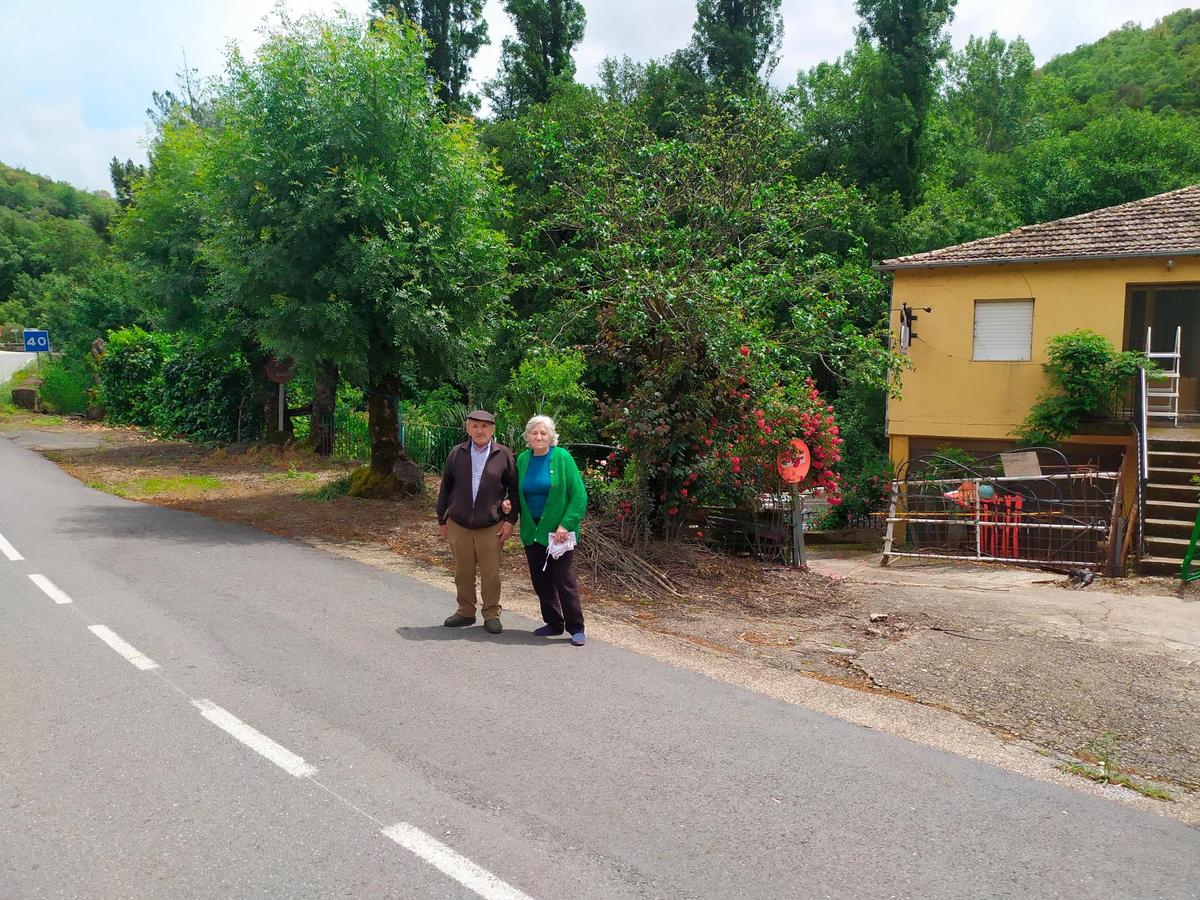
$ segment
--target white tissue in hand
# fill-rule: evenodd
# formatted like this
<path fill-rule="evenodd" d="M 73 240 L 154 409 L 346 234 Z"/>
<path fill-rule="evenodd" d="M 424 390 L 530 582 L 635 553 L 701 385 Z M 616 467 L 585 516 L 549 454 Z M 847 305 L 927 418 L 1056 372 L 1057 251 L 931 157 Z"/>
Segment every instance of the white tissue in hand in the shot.
<path fill-rule="evenodd" d="M 576 540 L 573 532 L 568 532 L 565 537 L 560 538 L 555 534 L 550 535 L 551 540 L 548 549 L 548 555 L 553 558 L 558 559 L 567 552 L 576 548 Z"/>

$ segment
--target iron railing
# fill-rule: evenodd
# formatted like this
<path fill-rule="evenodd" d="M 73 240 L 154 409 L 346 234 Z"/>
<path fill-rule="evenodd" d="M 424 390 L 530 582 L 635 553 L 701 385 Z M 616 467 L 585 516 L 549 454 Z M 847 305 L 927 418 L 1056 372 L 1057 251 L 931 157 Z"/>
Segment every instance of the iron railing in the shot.
<path fill-rule="evenodd" d="M 1105 555 L 1113 553 L 1110 531 L 1119 472 L 1103 472 L 1089 466 L 1071 466 L 1061 452 L 1048 448 L 1035 448 L 1037 471 L 1016 471 L 1008 475 L 1004 453 L 965 462 L 934 454 L 913 458 L 898 466 L 890 499 L 884 549 L 884 562 L 895 556 L 1006 562 L 1018 564 L 1063 567 L 1097 566 Z"/>

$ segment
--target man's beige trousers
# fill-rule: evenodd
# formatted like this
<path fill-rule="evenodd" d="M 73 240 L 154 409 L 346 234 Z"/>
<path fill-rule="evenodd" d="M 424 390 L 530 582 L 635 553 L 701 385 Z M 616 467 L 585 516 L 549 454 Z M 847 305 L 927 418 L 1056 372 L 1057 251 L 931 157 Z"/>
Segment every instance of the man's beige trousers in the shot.
<path fill-rule="evenodd" d="M 476 617 L 476 572 L 478 569 L 482 599 L 482 612 L 484 620 L 499 618 L 501 614 L 500 594 L 501 590 L 500 563 L 502 547 L 499 534 L 500 524 L 480 529 L 467 529 L 450 520 L 448 524 L 448 540 L 455 562 L 455 580 L 457 591 L 458 615 L 470 618 Z"/>

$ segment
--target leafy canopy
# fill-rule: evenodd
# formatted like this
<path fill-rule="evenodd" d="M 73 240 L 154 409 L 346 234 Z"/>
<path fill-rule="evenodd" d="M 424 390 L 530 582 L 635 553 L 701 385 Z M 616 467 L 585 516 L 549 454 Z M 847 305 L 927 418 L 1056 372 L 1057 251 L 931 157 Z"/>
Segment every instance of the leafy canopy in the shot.
<path fill-rule="evenodd" d="M 498 227 L 507 212 L 498 172 L 478 143 L 470 120 L 447 120 L 426 87 L 425 44 L 415 26 L 390 17 L 367 24 L 344 14 L 332 19 L 284 19 L 250 62 L 233 51 L 216 97 L 222 126 L 206 148 L 202 189 L 206 227 L 202 257 L 216 274 L 214 285 L 230 302 L 250 311 L 264 345 L 310 366 L 332 360 L 381 402 L 372 405 L 373 468 L 391 471 L 387 455 L 396 453 L 395 434 L 377 417 L 394 414 L 383 399 L 425 390 L 447 378 L 463 378 L 483 359 L 506 293 L 508 242 Z"/>

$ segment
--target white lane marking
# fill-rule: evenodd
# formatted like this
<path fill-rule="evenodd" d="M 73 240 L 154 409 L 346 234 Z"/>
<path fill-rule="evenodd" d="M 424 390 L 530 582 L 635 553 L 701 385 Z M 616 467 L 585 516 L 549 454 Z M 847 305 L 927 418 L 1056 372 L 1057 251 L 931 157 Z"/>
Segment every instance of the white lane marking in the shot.
<path fill-rule="evenodd" d="M 295 777 L 309 777 L 316 773 L 316 768 L 306 763 L 303 758 L 293 753 L 245 723 L 227 711 L 206 699 L 192 700 L 192 702 L 205 718 L 241 742 Z"/>
<path fill-rule="evenodd" d="M 49 597 L 59 604 L 68 604 L 72 602 L 71 598 L 46 577 L 40 574 L 31 574 L 27 577 L 36 585 Z"/>
<path fill-rule="evenodd" d="M 158 668 L 158 664 L 141 653 L 104 625 L 91 625 L 89 630 L 136 667 L 141 670 L 149 670 Z"/>
<path fill-rule="evenodd" d="M 9 561 L 20 561 L 25 558 L 0 534 L 0 551 L 7 557 Z"/>
<path fill-rule="evenodd" d="M 385 836 L 416 855 L 455 881 L 487 900 L 533 900 L 529 896 L 511 886 L 414 826 L 402 822 L 381 831 Z"/>

